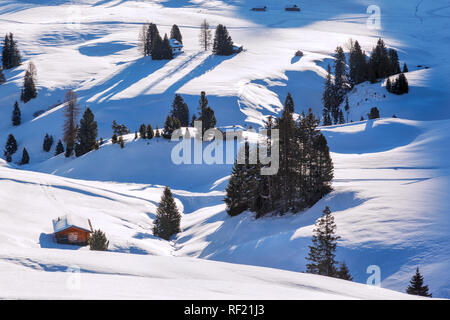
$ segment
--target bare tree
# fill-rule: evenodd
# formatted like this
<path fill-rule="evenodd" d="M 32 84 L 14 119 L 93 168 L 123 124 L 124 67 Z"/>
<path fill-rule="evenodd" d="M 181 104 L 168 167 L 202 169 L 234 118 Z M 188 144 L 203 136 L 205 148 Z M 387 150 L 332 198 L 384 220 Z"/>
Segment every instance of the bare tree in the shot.
<path fill-rule="evenodd" d="M 77 135 L 78 125 L 77 126 L 78 121 L 78 117 L 80 113 L 80 109 L 77 102 L 77 95 L 72 89 L 66 92 L 64 100 L 66 106 L 64 110 L 64 118 L 65 116 L 64 125 L 64 135 L 63 139 L 66 144 L 66 157 L 70 157 L 74 149 Z"/>
<path fill-rule="evenodd" d="M 200 27 L 200 31 L 199 40 L 200 44 L 204 51 L 206 51 L 210 48 L 211 44 L 211 41 L 212 37 L 210 27 L 208 23 L 205 18 Z"/>

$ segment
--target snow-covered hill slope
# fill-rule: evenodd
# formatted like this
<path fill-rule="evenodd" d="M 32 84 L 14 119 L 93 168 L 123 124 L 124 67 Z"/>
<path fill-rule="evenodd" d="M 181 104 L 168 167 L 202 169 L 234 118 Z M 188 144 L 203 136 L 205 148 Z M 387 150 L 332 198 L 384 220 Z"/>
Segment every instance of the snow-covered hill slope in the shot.
<path fill-rule="evenodd" d="M 366 29 L 366 8 L 372 1 L 301 1 L 302 13 L 287 13 L 281 1 L 267 0 L 269 10 L 265 13 L 249 11 L 261 1 L 152 0 L 140 1 L 106 0 L 29 0 L 25 1 L 5 0 L 0 3 L 0 22 L 4 33 L 13 32 L 24 55 L 25 64 L 5 72 L 8 82 L 0 86 L 0 144 L 12 132 L 21 148 L 26 147 L 32 159 L 29 166 L 0 163 L 0 208 L 0 277 L 5 286 L 0 286 L 0 297 L 33 298 L 50 298 L 49 291 L 65 298 L 81 296 L 65 290 L 66 268 L 78 264 L 92 298 L 157 298 L 149 287 L 167 287 L 173 294 L 162 298 L 191 298 L 191 288 L 202 287 L 197 298 L 409 298 L 385 290 L 371 291 L 361 285 L 284 271 L 190 259 L 185 256 L 297 271 L 305 271 L 305 260 L 314 222 L 327 204 L 335 214 L 340 237 L 338 259 L 346 261 L 356 281 L 366 283 L 366 268 L 372 264 L 381 267 L 382 287 L 404 291 L 415 268 L 419 265 L 434 297 L 450 297 L 449 207 L 447 192 L 450 183 L 448 158 L 450 115 L 448 36 L 450 9 L 449 1 L 380 1 L 382 30 Z M 224 211 L 223 196 L 231 165 L 176 166 L 169 160 L 173 144 L 161 139 L 133 141 L 133 135 L 128 136 L 125 150 L 107 143 L 98 150 L 74 160 L 41 151 L 43 138 L 47 132 L 58 139 L 62 136 L 62 107 L 49 108 L 61 101 L 67 88 L 77 90 L 81 105 L 92 108 L 99 125 L 99 136 L 110 138 L 113 119 L 135 131 L 142 122 L 162 126 L 176 92 L 184 97 L 192 113 L 196 111 L 200 91 L 205 90 L 221 127 L 247 124 L 260 125 L 266 115 L 278 115 L 287 92 L 292 92 L 298 113 L 310 107 L 319 115 L 326 67 L 337 45 L 344 46 L 351 37 L 369 52 L 379 36 L 399 51 L 400 60 L 408 64 L 409 95 L 397 96 L 387 93 L 382 83 L 358 85 L 349 95 L 350 107 L 349 120 L 357 121 L 376 105 L 383 119 L 322 128 L 329 142 L 336 170 L 332 193 L 304 213 L 254 221 L 250 212 L 230 219 Z M 67 246 L 56 245 L 51 238 L 51 219 L 67 213 L 88 217 L 109 236 L 112 252 L 99 254 Z M 181 27 L 185 52 L 170 61 L 157 62 L 139 56 L 136 48 L 139 29 L 147 21 L 155 22 L 163 35 L 176 23 Z M 170 243 L 151 236 L 151 228 L 163 185 L 172 187 L 183 217 L 181 233 Z M 222 23 L 227 26 L 234 41 L 245 46 L 244 52 L 230 57 L 217 57 L 201 51 L 197 40 L 200 22 L 206 18 L 212 26 Z M 39 97 L 21 106 L 23 124 L 13 128 L 10 122 L 12 107 L 20 92 L 24 71 L 29 60 L 34 62 L 38 71 Z M 124 289 L 120 293 L 111 291 L 112 278 Z M 171 291 L 176 281 L 184 281 L 180 291 Z M 304 52 L 303 58 L 293 57 L 298 48 Z M 24 279 L 16 287 L 8 285 L 16 279 Z M 37 118 L 32 115 L 39 110 L 46 111 Z M 12 159 L 17 163 L 21 154 L 20 150 Z M 174 271 L 164 279 L 164 269 Z"/>

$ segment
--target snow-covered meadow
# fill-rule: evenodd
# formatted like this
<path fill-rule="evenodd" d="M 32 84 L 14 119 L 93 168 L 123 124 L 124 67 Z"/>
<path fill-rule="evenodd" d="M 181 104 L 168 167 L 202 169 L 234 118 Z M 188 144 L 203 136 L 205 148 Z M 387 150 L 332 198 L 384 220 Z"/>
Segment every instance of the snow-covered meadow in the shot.
<path fill-rule="evenodd" d="M 373 2 L 362 0 L 330 1 L 301 1 L 301 13 L 285 12 L 281 1 L 267 1 L 268 12 L 250 12 L 250 8 L 261 3 L 253 0 L 159 0 L 125 1 L 121 0 L 23 1 L 5 0 L 0 3 L 1 34 L 12 31 L 24 56 L 24 65 L 4 72 L 8 82 L 0 86 L 0 139 L 13 132 L 21 148 L 26 147 L 31 157 L 31 164 L 18 167 L 21 151 L 14 155 L 12 165 L 0 160 L 0 298 L 122 298 L 343 299 L 411 299 L 405 294 L 366 286 L 368 265 L 380 266 L 382 287 L 403 292 L 418 265 L 434 297 L 450 298 L 450 230 L 449 174 L 450 108 L 448 46 L 450 7 L 447 1 L 376 1 L 381 10 L 381 30 L 366 28 L 367 8 Z M 358 41 L 368 53 L 380 37 L 399 52 L 400 61 L 408 63 L 410 94 L 397 96 L 387 93 L 382 83 L 358 85 L 349 95 L 351 123 L 321 128 L 329 143 L 335 168 L 334 191 L 304 213 L 254 220 L 252 213 L 229 218 L 222 200 L 232 165 L 174 165 L 169 157 L 174 144 L 163 139 L 134 140 L 134 133 L 126 137 L 125 150 L 109 143 L 79 158 L 68 159 L 41 151 L 45 132 L 59 139 L 62 135 L 62 107 L 47 109 L 61 101 L 68 88 L 77 91 L 81 105 L 92 108 L 99 126 L 99 136 L 110 139 L 112 120 L 124 123 L 133 131 L 143 122 L 162 127 L 175 93 L 183 95 L 192 115 L 197 109 L 200 91 L 205 90 L 220 127 L 260 125 L 266 116 L 279 114 L 287 92 L 292 93 L 298 113 L 310 107 L 319 116 L 326 67 L 337 45 L 345 47 L 350 38 Z M 314 223 L 326 205 L 332 209 L 338 226 L 339 242 L 338 259 L 346 261 L 357 284 L 302 273 Z M 103 229 L 110 240 L 110 252 L 100 253 L 54 243 L 51 219 L 64 214 L 74 214 L 91 219 L 94 227 Z M 175 22 L 183 34 L 184 53 L 169 61 L 155 61 L 140 56 L 136 48 L 139 30 L 144 22 L 155 22 L 163 35 Z M 152 227 L 157 205 L 164 185 L 171 186 L 182 215 L 182 232 L 169 242 L 153 237 Z M 212 25 L 226 24 L 234 41 L 243 45 L 245 51 L 227 58 L 201 51 L 198 42 L 199 25 L 204 18 Z M 10 118 L 14 100 L 18 100 L 27 61 L 33 60 L 38 70 L 38 97 L 21 106 L 23 124 L 12 128 Z M 70 268 L 79 268 L 83 294 L 67 285 Z M 380 110 L 381 120 L 358 121 L 375 105 Z M 305 54 L 301 58 L 293 56 L 299 48 Z M 32 114 L 40 110 L 46 111 L 36 118 Z"/>

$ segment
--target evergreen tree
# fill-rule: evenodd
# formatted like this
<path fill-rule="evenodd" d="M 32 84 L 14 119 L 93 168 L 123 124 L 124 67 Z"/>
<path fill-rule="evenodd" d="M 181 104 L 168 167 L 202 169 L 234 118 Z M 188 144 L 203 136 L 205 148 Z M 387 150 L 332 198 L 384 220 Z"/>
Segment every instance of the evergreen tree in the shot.
<path fill-rule="evenodd" d="M 330 115 L 334 107 L 335 103 L 333 92 L 333 84 L 331 76 L 331 69 L 329 64 L 327 67 L 327 75 L 325 83 L 324 91 L 322 96 L 323 108 L 323 123 L 325 126 L 330 125 L 332 124 Z"/>
<path fill-rule="evenodd" d="M 388 51 L 388 53 L 390 64 L 390 70 L 389 75 L 392 75 L 397 74 L 401 72 L 400 67 L 398 55 L 397 51 L 394 49 L 390 48 Z"/>
<path fill-rule="evenodd" d="M 206 51 L 210 48 L 211 44 L 211 39 L 212 37 L 210 27 L 208 23 L 205 19 L 201 24 L 200 28 L 199 41 L 201 48 L 205 51 Z"/>
<path fill-rule="evenodd" d="M 390 78 L 388 77 L 386 81 L 386 89 L 388 92 L 392 92 L 392 84 Z"/>
<path fill-rule="evenodd" d="M 428 293 L 429 289 L 427 285 L 424 285 L 424 280 L 423 276 L 419 273 L 419 269 L 417 266 L 415 275 L 411 278 L 410 283 L 406 291 L 408 294 L 422 296 L 428 297 L 432 297 L 432 294 Z"/>
<path fill-rule="evenodd" d="M 77 95 L 74 91 L 70 90 L 65 93 L 65 102 L 66 106 L 64 110 L 64 118 L 65 116 L 64 125 L 64 133 L 63 140 L 66 145 L 65 157 L 70 157 L 75 147 L 77 135 L 78 128 L 77 124 L 80 111 L 77 101 Z"/>
<path fill-rule="evenodd" d="M 33 63 L 33 62 L 30 61 L 27 69 L 25 73 L 24 79 L 23 88 L 21 92 L 21 100 L 25 103 L 37 97 L 37 91 L 35 83 L 36 81 L 36 68 Z"/>
<path fill-rule="evenodd" d="M 50 151 L 53 144 L 53 137 L 51 135 L 47 134 L 46 134 L 44 138 L 43 145 L 43 149 L 45 152 L 49 152 Z"/>
<path fill-rule="evenodd" d="M 55 151 L 55 156 L 59 155 L 60 154 L 65 152 L 64 147 L 64 146 L 61 140 L 58 140 L 58 141 Z"/>
<path fill-rule="evenodd" d="M 146 131 L 146 135 L 147 139 L 152 139 L 154 136 L 154 132 L 152 126 L 149 124 L 147 127 Z"/>
<path fill-rule="evenodd" d="M 113 131 L 117 136 L 129 134 L 130 132 L 130 130 L 125 126 L 127 125 L 122 124 L 118 124 L 114 119 L 111 127 Z"/>
<path fill-rule="evenodd" d="M 167 34 L 165 34 L 162 45 L 162 59 L 166 59 L 167 60 L 173 59 L 173 53 L 172 48 L 168 39 Z"/>
<path fill-rule="evenodd" d="M 0 69 L 0 85 L 6 82 L 6 78 L 3 72 L 3 68 L 1 66 Z"/>
<path fill-rule="evenodd" d="M 369 114 L 368 115 L 368 119 L 376 119 L 380 118 L 379 109 L 378 111 L 377 107 L 372 107 Z"/>
<path fill-rule="evenodd" d="M 199 118 L 196 120 L 202 121 L 202 137 L 207 130 L 215 127 L 217 122 L 215 116 L 213 109 L 208 105 L 208 100 L 204 91 L 202 91 L 199 103 Z"/>
<path fill-rule="evenodd" d="M 335 277 L 337 276 L 335 253 L 337 246 L 337 241 L 340 237 L 335 235 L 336 231 L 336 225 L 334 221 L 334 217 L 332 216 L 330 208 L 326 207 L 323 212 L 322 217 L 317 220 L 315 229 L 314 230 L 314 234 L 312 239 L 313 245 L 309 247 L 310 251 L 308 257 L 306 258 L 309 262 L 307 265 L 307 272 L 320 275 Z"/>
<path fill-rule="evenodd" d="M 343 124 L 345 123 L 345 119 L 343 113 L 341 109 L 339 109 L 339 113 L 338 122 L 339 124 Z"/>
<path fill-rule="evenodd" d="M 119 144 L 121 149 L 123 149 L 125 146 L 124 140 L 122 134 L 120 137 L 119 135 L 118 142 Z"/>
<path fill-rule="evenodd" d="M 386 84 L 386 89 L 390 92 L 399 95 L 410 92 L 409 91 L 408 81 L 403 73 L 399 73 L 401 74 L 394 80 L 390 86 L 390 90 L 388 90 L 388 86 Z"/>
<path fill-rule="evenodd" d="M 176 39 L 178 42 L 183 43 L 182 40 L 182 36 L 179 28 L 175 23 L 172 27 L 170 35 L 171 40 L 172 39 Z"/>
<path fill-rule="evenodd" d="M 98 132 L 97 123 L 94 118 L 94 115 L 90 109 L 91 108 L 87 108 L 84 113 L 80 121 L 80 124 L 78 130 L 77 137 L 78 147 L 75 154 L 79 157 L 95 149 L 97 141 L 97 136 Z"/>
<path fill-rule="evenodd" d="M 388 51 L 385 45 L 383 40 L 380 38 L 378 41 L 376 46 L 373 50 L 371 56 L 369 60 L 369 67 L 372 71 L 373 75 L 371 76 L 376 79 L 380 78 L 384 78 L 390 75 L 392 70 L 392 66 L 391 62 L 389 58 Z"/>
<path fill-rule="evenodd" d="M 175 94 L 175 96 L 172 105 L 171 115 L 173 118 L 177 118 L 180 122 L 182 127 L 187 127 L 189 124 L 189 110 L 187 105 L 179 94 Z"/>
<path fill-rule="evenodd" d="M 163 194 L 159 203 L 154 224 L 153 230 L 153 234 L 158 237 L 169 240 L 171 236 L 177 233 L 181 232 L 180 226 L 181 216 L 178 210 L 174 199 L 171 191 L 169 187 L 165 187 Z"/>
<path fill-rule="evenodd" d="M 403 71 L 401 72 L 405 73 L 409 72 L 408 68 L 406 63 L 404 63 L 403 67 Z"/>
<path fill-rule="evenodd" d="M 141 124 L 140 128 L 139 129 L 139 134 L 142 139 L 146 139 L 147 137 L 147 128 L 145 124 Z"/>
<path fill-rule="evenodd" d="M 151 46 L 151 56 L 153 60 L 163 60 L 164 58 L 164 54 L 163 41 L 159 33 L 157 33 L 154 35 L 154 39 L 152 39 Z"/>
<path fill-rule="evenodd" d="M 233 54 L 233 42 L 228 32 L 226 27 L 220 24 L 216 27 L 214 42 L 213 40 L 213 53 L 217 55 L 228 56 Z"/>
<path fill-rule="evenodd" d="M 350 106 L 349 105 L 348 97 L 346 95 L 344 109 L 346 111 L 347 117 L 347 121 L 348 123 L 348 118 Z"/>
<path fill-rule="evenodd" d="M 116 133 L 113 133 L 111 140 L 112 144 L 116 144 L 118 141 L 118 137 Z"/>
<path fill-rule="evenodd" d="M 161 137 L 161 134 L 159 129 L 157 125 L 156 127 L 155 132 L 155 137 L 157 138 Z"/>
<path fill-rule="evenodd" d="M 339 114 L 339 105 L 343 102 L 345 95 L 350 87 L 346 67 L 346 58 L 342 47 L 338 46 L 335 51 L 334 70 L 335 77 L 334 84 L 332 92 L 334 96 L 334 101 L 332 113 L 336 123 L 338 122 Z"/>
<path fill-rule="evenodd" d="M 152 23 L 150 23 L 143 26 L 140 32 L 138 45 L 140 53 L 145 56 L 151 56 L 154 43 L 156 38 L 160 37 L 159 32 L 156 25 Z"/>
<path fill-rule="evenodd" d="M 9 134 L 8 137 L 5 147 L 4 154 L 8 162 L 11 162 L 11 157 L 17 150 L 17 142 L 15 138 L 12 134 Z"/>
<path fill-rule="evenodd" d="M 90 250 L 99 251 L 106 251 L 108 250 L 109 242 L 106 237 L 105 233 L 98 229 L 93 232 L 90 236 L 88 240 L 88 245 L 89 243 Z"/>
<path fill-rule="evenodd" d="M 352 277 L 348 268 L 345 262 L 345 261 L 341 263 L 337 272 L 337 278 L 343 279 L 344 280 L 353 281 L 353 277 Z"/>
<path fill-rule="evenodd" d="M 288 93 L 285 100 L 284 107 L 286 111 L 287 109 L 290 113 L 294 113 L 294 108 L 295 108 L 293 99 L 290 93 Z"/>
<path fill-rule="evenodd" d="M 355 41 L 350 50 L 349 59 L 349 80 L 351 85 L 353 86 L 363 82 L 367 80 L 367 64 L 365 52 L 363 52 L 358 42 L 359 41 Z"/>
<path fill-rule="evenodd" d="M 21 112 L 17 100 L 14 105 L 14 109 L 12 115 L 12 124 L 13 126 L 17 126 L 21 124 Z"/>
<path fill-rule="evenodd" d="M 29 163 L 30 159 L 29 155 L 25 147 L 23 150 L 22 158 L 20 164 L 23 165 L 27 164 Z"/>
<path fill-rule="evenodd" d="M 171 138 L 173 132 L 176 128 L 175 127 L 174 119 L 169 114 L 166 118 L 165 124 L 164 125 L 164 129 L 162 135 L 164 138 L 169 139 Z"/>

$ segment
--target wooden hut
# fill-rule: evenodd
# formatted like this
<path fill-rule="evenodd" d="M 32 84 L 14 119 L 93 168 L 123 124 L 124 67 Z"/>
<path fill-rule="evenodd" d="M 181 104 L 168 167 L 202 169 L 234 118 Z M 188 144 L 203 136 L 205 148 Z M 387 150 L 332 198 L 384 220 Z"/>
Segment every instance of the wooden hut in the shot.
<path fill-rule="evenodd" d="M 66 215 L 53 219 L 53 225 L 55 237 L 58 243 L 67 244 L 83 245 L 87 245 L 90 234 L 93 232 L 91 223 L 89 219 L 85 219 L 77 216 L 71 215 Z"/>

